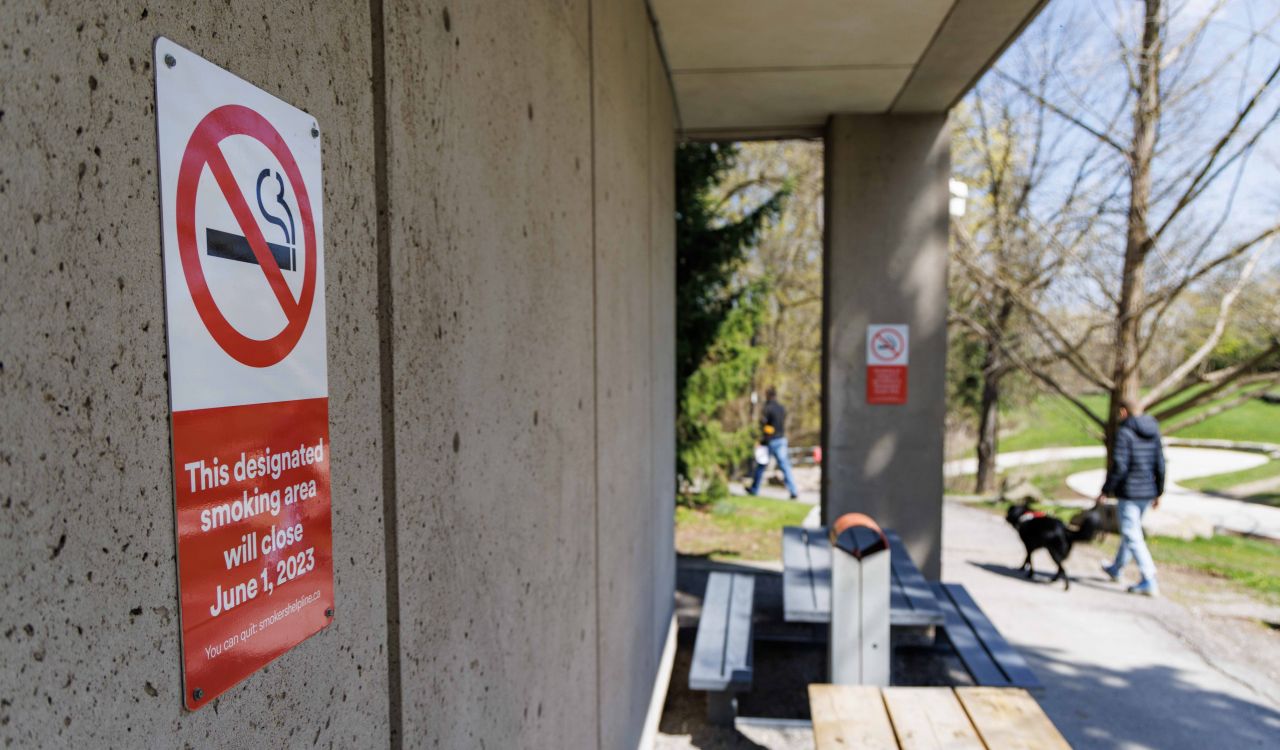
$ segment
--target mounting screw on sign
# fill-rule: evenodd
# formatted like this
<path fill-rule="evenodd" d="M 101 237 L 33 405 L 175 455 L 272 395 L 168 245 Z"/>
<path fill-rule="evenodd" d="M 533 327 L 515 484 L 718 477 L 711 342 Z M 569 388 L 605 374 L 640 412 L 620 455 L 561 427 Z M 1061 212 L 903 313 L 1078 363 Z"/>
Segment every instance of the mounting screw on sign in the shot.
<path fill-rule="evenodd" d="M 866 403 L 876 405 L 899 405 L 907 403 L 909 344 L 909 326 L 905 324 L 874 324 L 868 326 L 867 343 Z"/>

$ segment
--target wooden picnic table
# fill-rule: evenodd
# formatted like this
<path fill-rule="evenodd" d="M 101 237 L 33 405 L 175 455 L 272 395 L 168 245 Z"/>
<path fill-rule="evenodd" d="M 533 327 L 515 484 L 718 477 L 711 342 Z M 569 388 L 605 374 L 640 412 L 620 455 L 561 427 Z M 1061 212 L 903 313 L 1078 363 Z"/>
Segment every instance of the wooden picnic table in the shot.
<path fill-rule="evenodd" d="M 826 528 L 789 527 L 783 527 L 783 575 L 784 619 L 789 622 L 829 623 L 831 618 L 831 548 Z M 902 627 L 922 627 L 943 625 L 944 614 L 929 583 L 911 559 L 899 536 L 891 530 L 885 530 L 890 546 L 891 587 L 890 602 L 890 625 Z"/>
<path fill-rule="evenodd" d="M 1030 694 L 1018 688 L 960 687 L 887 687 L 810 684 L 809 695 L 816 750 L 859 748 L 866 750 L 1069 750 L 1070 746 Z"/>

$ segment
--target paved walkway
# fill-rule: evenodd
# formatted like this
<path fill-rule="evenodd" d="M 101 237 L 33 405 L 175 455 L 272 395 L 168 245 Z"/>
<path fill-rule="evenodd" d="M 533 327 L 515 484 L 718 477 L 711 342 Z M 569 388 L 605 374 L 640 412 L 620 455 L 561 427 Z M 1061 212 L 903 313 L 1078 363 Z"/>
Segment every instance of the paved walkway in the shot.
<path fill-rule="evenodd" d="M 1178 485 L 1179 480 L 1240 471 L 1264 464 L 1270 459 L 1260 453 L 1205 448 L 1167 447 L 1168 483 L 1161 508 L 1149 514 L 1147 524 L 1154 528 L 1186 528 L 1194 526 L 1193 519 L 1202 519 L 1210 527 L 1220 527 L 1234 532 L 1280 539 L 1280 508 L 1244 502 L 1207 494 Z M 1105 458 L 1105 448 L 1101 446 L 1080 446 L 1005 453 L 997 457 L 997 468 L 1003 471 L 1013 467 L 1090 458 Z M 1105 469 L 1078 472 L 1066 478 L 1066 485 L 1086 499 L 1095 497 L 1101 489 L 1105 476 Z M 967 474 L 976 472 L 976 459 L 964 459 L 946 463 L 943 472 L 949 476 Z"/>
<path fill-rule="evenodd" d="M 1078 545 L 1067 562 L 1074 581 L 1068 593 L 1060 585 L 1026 581 L 1016 569 L 1025 554 L 1017 538 L 1001 517 L 954 502 L 945 504 L 943 579 L 963 583 L 1003 634 L 1024 653 L 1046 687 L 1037 699 L 1075 748 L 1130 749 L 1274 748 L 1280 745 L 1280 633 L 1257 624 L 1260 619 L 1280 619 L 1280 613 L 1220 589 L 1192 592 L 1190 586 L 1203 584 L 1203 579 L 1183 579 L 1169 571 L 1161 572 L 1166 598 L 1153 600 L 1126 594 L 1096 571 L 1103 552 L 1089 545 Z M 1048 557 L 1037 562 L 1048 569 Z"/>
<path fill-rule="evenodd" d="M 1159 509 L 1151 512 L 1152 524 L 1161 524 L 1160 516 L 1196 516 L 1204 519 L 1213 525 L 1233 532 L 1267 537 L 1280 540 L 1280 508 L 1219 497 L 1181 486 L 1177 482 L 1181 480 L 1243 470 L 1266 463 L 1269 459 L 1261 454 L 1211 449 L 1170 447 L 1166 449 L 1167 475 L 1166 492 Z M 1075 473 L 1065 480 L 1068 487 L 1086 497 L 1096 496 L 1105 480 L 1105 469 Z"/>

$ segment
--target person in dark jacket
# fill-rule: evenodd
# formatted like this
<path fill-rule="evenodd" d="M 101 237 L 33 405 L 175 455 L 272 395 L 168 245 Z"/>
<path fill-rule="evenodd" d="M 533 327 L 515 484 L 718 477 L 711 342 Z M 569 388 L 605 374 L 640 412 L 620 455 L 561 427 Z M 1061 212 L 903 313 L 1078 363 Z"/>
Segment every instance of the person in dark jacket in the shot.
<path fill-rule="evenodd" d="M 1158 596 L 1155 566 L 1145 541 L 1142 526 L 1142 518 L 1150 507 L 1158 507 L 1165 485 L 1165 459 L 1157 420 L 1149 415 L 1140 414 L 1136 404 L 1126 401 L 1121 404 L 1119 415 L 1121 421 L 1116 435 L 1112 458 L 1098 502 L 1107 496 L 1117 497 L 1121 543 L 1114 562 L 1102 569 L 1112 581 L 1116 581 L 1131 558 L 1135 560 L 1142 577 L 1141 581 L 1128 589 L 1130 593 Z"/>
<path fill-rule="evenodd" d="M 787 440 L 785 434 L 786 409 L 776 401 L 776 389 L 770 386 L 766 391 L 766 401 L 760 418 L 761 432 L 760 445 L 767 447 L 768 452 L 777 462 L 782 472 L 786 486 L 792 499 L 796 499 L 798 495 L 789 460 Z M 754 472 L 753 483 L 749 491 L 753 495 L 757 495 L 768 464 L 757 461 Z"/>

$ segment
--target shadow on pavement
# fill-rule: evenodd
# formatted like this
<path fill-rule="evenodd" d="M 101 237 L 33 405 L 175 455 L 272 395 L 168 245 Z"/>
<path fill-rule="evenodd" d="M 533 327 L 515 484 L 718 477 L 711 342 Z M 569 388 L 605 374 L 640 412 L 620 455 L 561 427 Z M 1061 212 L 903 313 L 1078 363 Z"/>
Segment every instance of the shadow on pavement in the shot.
<path fill-rule="evenodd" d="M 1036 697 L 1074 748 L 1121 748 L 1197 749 L 1274 748 L 1280 745 L 1280 713 L 1265 706 L 1211 690 L 1187 681 L 1180 670 L 1158 665 L 1118 671 L 1091 665 L 1086 669 L 1059 657 L 1053 649 L 1022 648 L 1051 687 Z"/>
<path fill-rule="evenodd" d="M 1029 579 L 1025 571 L 1000 564 L 979 562 L 968 560 L 968 564 L 988 572 L 1005 577 L 1039 585 L 1052 585 L 1062 588 L 1061 581 L 1052 582 L 1053 571 L 1037 570 L 1034 579 Z M 1129 594 L 1115 588 L 1115 584 L 1101 577 L 1082 577 L 1078 575 L 1071 575 L 1070 579 L 1072 584 L 1114 594 Z"/>

